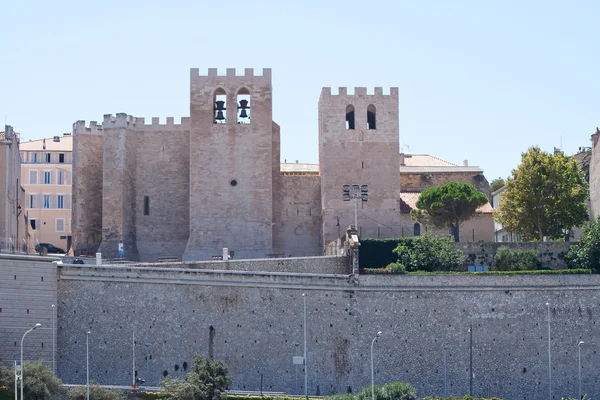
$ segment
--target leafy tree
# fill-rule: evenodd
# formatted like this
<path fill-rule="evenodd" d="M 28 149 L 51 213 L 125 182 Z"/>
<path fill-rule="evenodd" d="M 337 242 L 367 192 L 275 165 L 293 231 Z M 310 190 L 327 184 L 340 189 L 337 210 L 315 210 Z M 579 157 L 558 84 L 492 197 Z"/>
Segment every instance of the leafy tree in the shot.
<path fill-rule="evenodd" d="M 494 192 L 499 189 L 503 187 L 505 184 L 505 183 L 504 179 L 500 178 L 493 179 L 490 184 L 490 192 Z"/>
<path fill-rule="evenodd" d="M 52 369 L 40 361 L 32 363 L 24 362 L 23 393 L 25 398 L 43 400 L 48 400 L 53 396 L 59 394 L 63 386 L 63 385 L 60 379 L 53 375 Z"/>
<path fill-rule="evenodd" d="M 518 231 L 525 240 L 542 240 L 545 236 L 552 239 L 564 239 L 572 227 L 582 225 L 588 218 L 586 202 L 587 196 L 587 185 L 576 161 L 560 152 L 552 154 L 541 151 L 539 147 L 532 147 L 522 154 L 521 164 L 512 171 L 512 176 L 506 182 L 507 188 L 503 193 L 499 210 L 495 215 L 495 219 L 508 231 Z"/>
<path fill-rule="evenodd" d="M 14 388 L 14 372 L 8 368 L 9 367 L 2 363 L 2 357 L 0 357 L 0 398 L 5 393 L 10 393 Z"/>
<path fill-rule="evenodd" d="M 413 239 L 400 241 L 394 250 L 398 255 L 399 263 L 404 266 L 410 271 L 448 271 L 457 270 L 462 266 L 464 259 L 464 254 L 461 250 L 454 247 L 453 242 L 449 237 L 443 237 L 433 236 L 427 233 L 417 239 Z"/>
<path fill-rule="evenodd" d="M 114 390 L 108 389 L 96 384 L 90 386 L 89 391 L 91 400 L 123 400 L 127 397 L 126 394 L 119 390 Z M 67 396 L 68 400 L 86 400 L 86 386 L 79 386 L 73 388 L 69 390 Z"/>
<path fill-rule="evenodd" d="M 472 185 L 464 183 L 450 182 L 445 185 L 426 189 L 421 194 L 416 204 L 418 210 L 411 210 L 411 217 L 420 222 L 427 224 L 432 224 L 437 227 L 448 228 L 452 230 L 455 242 L 459 242 L 459 229 L 461 224 L 471 218 L 476 212 L 477 208 L 487 203 L 488 199 L 486 195 L 480 192 Z"/>
<path fill-rule="evenodd" d="M 195 355 L 190 372 L 188 373 L 184 380 L 178 379 L 166 379 L 161 382 L 161 390 L 169 394 L 174 398 L 180 400 L 220 400 L 225 398 L 225 391 L 230 388 L 232 380 L 229 376 L 227 367 L 221 361 L 213 362 L 210 358 L 205 358 L 200 355 Z"/>
<path fill-rule="evenodd" d="M 506 246 L 501 246 L 496 251 L 493 262 L 492 267 L 493 270 L 504 271 L 514 271 L 535 270 L 539 269 L 541 265 L 540 252 L 536 250 L 528 250 L 512 249 Z"/>
<path fill-rule="evenodd" d="M 570 247 L 566 257 L 570 265 L 576 268 L 590 268 L 599 271 L 600 269 L 600 220 L 591 223 L 584 228 L 584 235 L 577 244 Z"/>

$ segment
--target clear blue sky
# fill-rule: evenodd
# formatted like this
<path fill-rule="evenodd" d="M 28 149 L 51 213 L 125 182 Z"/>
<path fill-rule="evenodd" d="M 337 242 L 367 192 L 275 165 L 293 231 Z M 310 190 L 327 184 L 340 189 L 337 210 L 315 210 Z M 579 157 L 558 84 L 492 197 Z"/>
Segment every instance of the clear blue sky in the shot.
<path fill-rule="evenodd" d="M 588 1 L 340 1 L 155 1 L 3 1 L 0 6 L 0 113 L 26 140 L 51 136 L 71 131 L 74 120 L 102 120 L 103 114 L 122 112 L 145 118 L 189 115 L 189 68 L 196 67 L 203 73 L 210 67 L 273 68 L 274 120 L 282 126 L 282 159 L 318 162 L 317 103 L 322 86 L 398 86 L 400 94 L 400 146 L 414 153 L 428 153 L 458 164 L 464 159 L 483 168 L 487 178 L 506 177 L 519 163 L 521 153 L 534 144 L 548 151 L 561 146 L 568 155 L 576 152 L 579 146 L 590 146 L 589 137 L 600 123 L 600 2 Z"/>

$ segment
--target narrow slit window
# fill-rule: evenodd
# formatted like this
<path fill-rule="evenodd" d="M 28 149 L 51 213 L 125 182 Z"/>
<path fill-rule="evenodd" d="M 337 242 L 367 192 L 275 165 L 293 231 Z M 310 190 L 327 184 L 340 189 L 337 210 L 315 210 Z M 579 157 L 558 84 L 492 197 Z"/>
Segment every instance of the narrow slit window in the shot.
<path fill-rule="evenodd" d="M 346 108 L 346 129 L 349 130 L 354 130 L 355 128 L 355 110 L 353 106 L 349 104 Z"/>
<path fill-rule="evenodd" d="M 371 104 L 367 108 L 367 129 L 372 130 L 376 129 L 376 110 L 375 106 Z"/>
<path fill-rule="evenodd" d="M 222 88 L 218 88 L 215 92 L 214 99 L 214 124 L 225 124 L 227 115 L 226 112 L 226 92 Z"/>
<path fill-rule="evenodd" d="M 149 196 L 144 196 L 144 203 L 143 207 L 144 211 L 144 215 L 149 215 L 150 213 L 150 209 Z"/>
<path fill-rule="evenodd" d="M 419 223 L 415 223 L 414 226 L 414 236 L 420 236 L 421 232 L 421 228 Z"/>
<path fill-rule="evenodd" d="M 238 92 L 236 97 L 237 111 L 237 124 L 250 124 L 251 103 L 251 99 L 250 94 L 247 88 L 241 88 Z"/>

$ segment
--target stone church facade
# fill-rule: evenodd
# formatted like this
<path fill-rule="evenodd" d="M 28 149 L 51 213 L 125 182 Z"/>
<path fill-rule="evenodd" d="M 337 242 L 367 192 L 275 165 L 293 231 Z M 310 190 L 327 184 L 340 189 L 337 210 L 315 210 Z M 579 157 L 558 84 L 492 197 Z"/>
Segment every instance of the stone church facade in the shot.
<path fill-rule="evenodd" d="M 339 237 L 354 220 L 354 201 L 343 201 L 343 184 L 368 185 L 368 201 L 358 201 L 358 226 L 362 237 L 397 237 L 400 231 L 412 232 L 414 223 L 401 216 L 398 97 L 398 88 L 391 88 L 388 95 L 379 87 L 370 95 L 365 88 L 356 88 L 351 96 L 344 87 L 333 95 L 330 88 L 323 88 L 319 102 L 319 165 L 280 164 L 280 128 L 272 119 L 271 69 L 263 69 L 261 76 L 247 68 L 241 76 L 232 68 L 223 77 L 211 68 L 205 77 L 196 69 L 190 69 L 190 114 L 177 125 L 170 116 L 163 125 L 155 117 L 150 121 L 125 114 L 104 115 L 103 123 L 78 121 L 73 126 L 73 248 L 75 254 L 92 254 L 99 250 L 107 258 L 122 258 L 152 262 L 168 256 L 182 260 L 205 260 L 222 254 L 222 248 L 228 248 L 234 258 L 254 258 L 322 255 L 326 245 Z"/>

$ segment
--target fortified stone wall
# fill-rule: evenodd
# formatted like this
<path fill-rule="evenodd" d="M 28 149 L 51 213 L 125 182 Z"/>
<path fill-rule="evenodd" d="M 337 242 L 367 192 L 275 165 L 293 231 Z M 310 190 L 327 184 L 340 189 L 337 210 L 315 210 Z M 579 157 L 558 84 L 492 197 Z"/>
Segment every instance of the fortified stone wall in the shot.
<path fill-rule="evenodd" d="M 285 175 L 281 177 L 282 187 L 276 200 L 280 205 L 280 213 L 274 216 L 274 252 L 286 256 L 314 256 L 322 254 L 321 241 L 321 198 L 320 194 L 321 184 L 319 175 Z"/>
<path fill-rule="evenodd" d="M 91 121 L 89 127 L 85 127 L 85 121 L 77 121 L 73 126 L 73 162 L 72 169 L 73 173 L 72 188 L 72 232 L 73 248 L 76 255 L 84 254 L 90 255 L 96 252 L 102 240 L 102 227 L 103 195 L 102 191 L 103 181 L 103 152 L 104 140 L 102 126 L 98 126 L 96 121 Z"/>
<path fill-rule="evenodd" d="M 168 117 L 165 124 L 159 124 L 159 118 L 152 118 L 152 124 L 145 124 L 144 118 L 136 118 L 135 133 L 138 139 L 135 154 L 137 159 L 135 208 L 136 212 L 136 241 L 141 261 L 157 261 L 160 257 L 173 256 L 181 260 L 188 240 L 189 230 L 189 118 L 182 118 L 181 124 L 174 124 L 173 117 Z"/>
<path fill-rule="evenodd" d="M 302 294 L 306 293 L 308 394 L 353 393 L 370 383 L 370 344 L 378 330 L 383 334 L 374 347 L 375 382 L 404 381 L 415 385 L 419 396 L 443 393 L 443 346 L 447 344 L 447 371 L 448 395 L 462 395 L 469 392 L 472 377 L 473 396 L 546 400 L 548 384 L 548 313 L 551 325 L 552 383 L 554 398 L 573 397 L 577 394 L 577 341 L 585 341 L 581 354 L 582 390 L 593 398 L 600 394 L 594 366 L 600 362 L 598 320 L 600 310 L 600 277 L 595 275 L 533 276 L 431 276 L 360 276 L 356 284 L 349 281 L 348 276 L 161 269 L 154 267 L 94 267 L 65 265 L 60 268 L 59 293 L 59 376 L 67 383 L 85 383 L 85 331 L 91 328 L 90 347 L 90 378 L 98 383 L 128 385 L 132 380 L 132 332 L 136 335 L 136 363 L 138 374 L 153 386 L 164 376 L 184 377 L 195 352 L 226 362 L 233 378 L 233 389 L 258 390 L 263 375 L 263 390 L 295 392 L 296 380 L 292 357 L 302 353 L 304 307 Z M 150 374 L 146 377 L 144 342 L 148 344 Z M 299 370 L 298 391 L 303 392 L 303 374 Z"/>
<path fill-rule="evenodd" d="M 4 363 L 12 366 L 15 359 L 20 363 L 21 340 L 26 331 L 33 327 L 37 322 L 43 325 L 26 336 L 23 343 L 23 357 L 25 361 L 33 361 L 42 360 L 51 365 L 53 344 L 52 317 L 53 313 L 56 309 L 51 306 L 57 304 L 57 270 L 55 261 L 59 258 L 13 255 L 0 255 L 0 355 Z"/>

